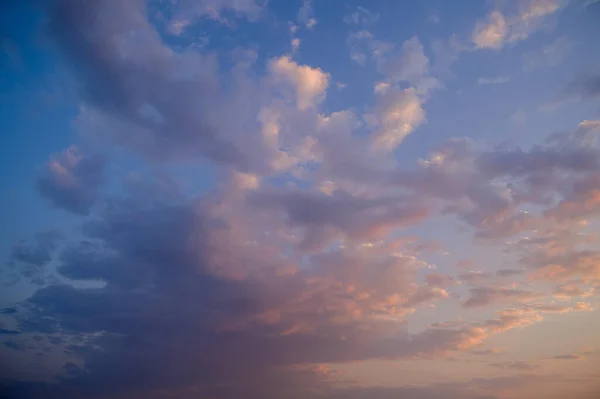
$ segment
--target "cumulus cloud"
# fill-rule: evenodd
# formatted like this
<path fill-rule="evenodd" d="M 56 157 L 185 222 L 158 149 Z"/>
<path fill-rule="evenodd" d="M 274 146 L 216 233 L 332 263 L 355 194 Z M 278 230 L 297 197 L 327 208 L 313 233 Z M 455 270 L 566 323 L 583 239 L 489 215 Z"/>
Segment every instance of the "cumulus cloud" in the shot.
<path fill-rule="evenodd" d="M 295 92 L 296 98 L 297 109 L 304 110 L 315 105 L 322 100 L 329 85 L 330 81 L 330 76 L 318 68 L 314 68 L 304 65 L 299 65 L 288 57 L 285 56 L 271 60 L 269 68 L 275 79 L 282 80 L 291 85 Z"/>

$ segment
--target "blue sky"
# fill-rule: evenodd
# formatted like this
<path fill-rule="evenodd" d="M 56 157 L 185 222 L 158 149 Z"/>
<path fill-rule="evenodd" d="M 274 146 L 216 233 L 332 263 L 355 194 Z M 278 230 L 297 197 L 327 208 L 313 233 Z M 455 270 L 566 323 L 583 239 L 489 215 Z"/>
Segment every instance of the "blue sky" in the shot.
<path fill-rule="evenodd" d="M 600 249 L 597 235 L 600 210 L 600 52 L 598 48 L 600 2 L 580 0 L 458 1 L 104 0 L 7 2 L 0 13 L 1 212 L 0 335 L 2 339 L 0 383 L 10 397 L 138 398 L 202 397 L 439 398 L 592 398 L 599 394 L 598 294 L 600 289 Z"/>

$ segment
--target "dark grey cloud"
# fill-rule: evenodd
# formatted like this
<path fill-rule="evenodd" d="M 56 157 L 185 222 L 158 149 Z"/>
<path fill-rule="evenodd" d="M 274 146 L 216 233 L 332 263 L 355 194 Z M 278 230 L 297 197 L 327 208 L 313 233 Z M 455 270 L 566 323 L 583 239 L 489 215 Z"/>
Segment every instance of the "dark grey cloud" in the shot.
<path fill-rule="evenodd" d="M 403 357 L 454 350 L 472 339 L 478 332 L 467 327 L 436 329 L 410 335 L 401 323 L 374 319 L 333 321 L 345 299 L 315 288 L 308 280 L 327 277 L 317 270 L 302 274 L 233 280 L 218 278 L 208 273 L 214 265 L 210 236 L 217 229 L 226 227 L 205 214 L 198 204 L 158 204 L 141 199 L 109 201 L 104 209 L 84 224 L 84 240 L 67 244 L 58 257 L 58 273 L 85 285 L 78 287 L 67 284 L 53 284 L 40 289 L 22 304 L 14 315 L 23 334 L 48 335 L 47 344 L 81 359 L 83 367 L 71 366 L 56 386 L 31 385 L 17 389 L 31 389 L 24 397 L 34 397 L 43 391 L 49 397 L 110 397 L 124 395 L 128 397 L 166 390 L 224 397 L 295 397 L 290 393 L 298 389 L 297 397 L 309 397 L 315 388 L 332 389 L 317 371 L 301 372 L 293 368 L 297 365 L 392 357 Z M 416 291 L 408 300 L 416 303 L 431 299 L 433 294 Z M 281 333 L 302 324 L 314 327 L 313 332 Z M 104 282 L 100 288 L 85 288 L 88 279 Z M 265 322 L 262 318 L 267 312 L 278 312 L 281 317 Z M 327 311 L 318 309 L 328 303 Z M 49 339 L 64 336 L 72 339 Z"/>

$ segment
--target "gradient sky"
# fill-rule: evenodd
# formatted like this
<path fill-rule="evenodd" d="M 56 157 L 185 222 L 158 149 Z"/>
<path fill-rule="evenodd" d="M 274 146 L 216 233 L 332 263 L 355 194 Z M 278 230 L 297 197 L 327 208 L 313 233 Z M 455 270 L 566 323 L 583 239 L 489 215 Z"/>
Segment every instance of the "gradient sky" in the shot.
<path fill-rule="evenodd" d="M 190 399 L 269 398 L 328 399 L 599 399 L 600 395 L 600 173 L 600 2 L 592 0 L 336 1 L 326 0 L 33 0 L 1 2 L 0 11 L 0 221 L 0 396 L 10 398 Z"/>

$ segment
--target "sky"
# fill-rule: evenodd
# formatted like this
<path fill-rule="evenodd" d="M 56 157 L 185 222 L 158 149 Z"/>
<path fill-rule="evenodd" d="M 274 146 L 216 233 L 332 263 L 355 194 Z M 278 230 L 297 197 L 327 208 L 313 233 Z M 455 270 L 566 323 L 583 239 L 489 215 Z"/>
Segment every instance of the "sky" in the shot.
<path fill-rule="evenodd" d="M 0 396 L 8 398 L 123 399 L 317 399 L 591 399 L 600 397 L 600 46 L 600 2 L 593 0 L 336 1 L 332 0 L 33 0 L 1 2 L 0 8 L 0 290 Z"/>

